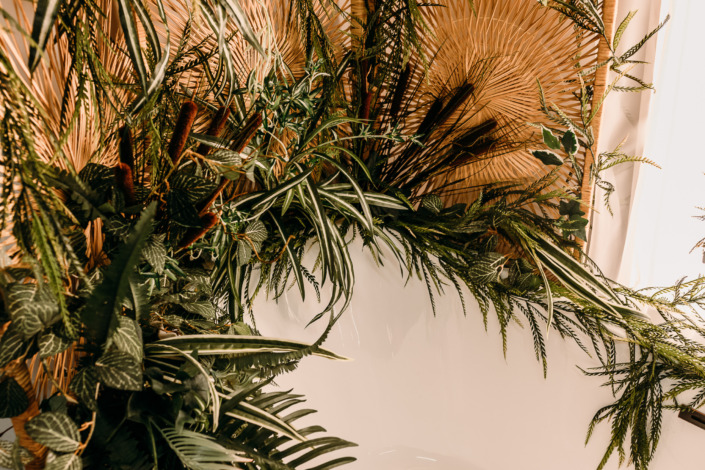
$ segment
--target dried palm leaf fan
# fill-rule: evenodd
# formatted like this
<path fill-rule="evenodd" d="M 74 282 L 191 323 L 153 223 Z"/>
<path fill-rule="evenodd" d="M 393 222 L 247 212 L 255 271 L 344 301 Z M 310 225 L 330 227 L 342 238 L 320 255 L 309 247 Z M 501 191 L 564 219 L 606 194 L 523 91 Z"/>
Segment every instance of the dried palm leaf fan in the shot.
<path fill-rule="evenodd" d="M 439 191 L 448 202 L 470 202 L 477 196 L 477 188 L 502 182 L 525 184 L 542 177 L 551 169 L 531 155 L 526 149 L 542 147 L 540 133 L 527 123 L 536 123 L 555 128 L 538 105 L 540 83 L 547 103 L 556 105 L 572 119 L 580 121 L 580 104 L 576 96 L 581 89 L 576 74 L 597 64 L 598 41 L 596 37 L 580 30 L 556 12 L 542 7 L 536 2 L 520 2 L 509 0 L 477 0 L 474 14 L 467 2 L 448 2 L 445 8 L 427 9 L 427 22 L 436 37 L 427 37 L 426 51 L 434 58 L 430 63 L 429 80 L 421 85 L 422 91 L 436 98 L 446 96 L 465 84 L 473 86 L 473 93 L 456 113 L 467 116 L 458 121 L 449 120 L 456 128 L 454 134 L 461 136 L 473 129 L 477 132 L 486 129 L 488 144 L 469 149 L 461 164 L 429 180 L 425 192 Z M 582 183 L 566 164 L 560 171 L 559 184 L 567 186 L 574 194 L 579 194 Z M 584 165 L 584 152 L 579 158 L 578 165 Z M 585 77 L 586 83 L 592 84 L 594 77 Z"/>
<path fill-rule="evenodd" d="M 540 132 L 528 124 L 543 124 L 549 127 L 562 128 L 549 120 L 539 105 L 539 82 L 548 105 L 557 105 L 570 119 L 580 121 L 580 110 L 578 73 L 597 65 L 599 43 L 596 35 L 580 30 L 555 11 L 540 6 L 537 2 L 505 0 L 475 0 L 475 13 L 467 1 L 449 1 L 442 7 L 424 8 L 424 15 L 432 34 L 424 34 L 424 49 L 428 62 L 428 74 L 425 79 L 415 78 L 414 89 L 405 100 L 416 100 L 417 106 L 408 115 L 405 122 L 419 133 L 428 132 L 427 142 L 445 140 L 453 145 L 440 145 L 443 151 L 454 156 L 439 169 L 428 163 L 398 161 L 397 166 L 415 167 L 414 174 L 427 171 L 425 184 L 415 186 L 416 194 L 436 192 L 448 202 L 472 202 L 484 185 L 501 183 L 526 184 L 546 175 L 551 169 L 531 155 L 526 149 L 543 147 Z M 588 181 L 572 172 L 568 164 L 560 169 L 557 185 L 579 197 Z M 599 87 L 604 85 L 605 76 L 596 77 L 594 73 L 583 77 L 585 84 L 595 89 L 594 96 L 602 96 Z M 442 111 L 446 111 L 443 121 L 428 129 L 427 124 Z M 588 170 L 585 149 L 581 149 L 577 164 Z M 410 61 L 416 76 L 423 66 L 417 56 Z"/>

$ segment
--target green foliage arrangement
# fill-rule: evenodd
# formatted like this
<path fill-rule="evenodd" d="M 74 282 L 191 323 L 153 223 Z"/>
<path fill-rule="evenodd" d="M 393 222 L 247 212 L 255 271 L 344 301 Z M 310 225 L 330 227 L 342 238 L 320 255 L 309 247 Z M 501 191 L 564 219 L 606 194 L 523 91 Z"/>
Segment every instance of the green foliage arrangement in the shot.
<path fill-rule="evenodd" d="M 511 323 L 528 324 L 537 357 L 547 368 L 545 337 L 549 330 L 574 341 L 603 365 L 592 373 L 605 376 L 615 393 L 615 403 L 597 412 L 593 424 L 609 420 L 613 437 L 600 468 L 615 451 L 640 469 L 647 468 L 658 443 L 662 410 L 696 408 L 705 400 L 705 350 L 692 336 L 705 336 L 705 330 L 680 308 L 703 302 L 701 283 L 647 295 L 614 284 L 585 262 L 580 249 L 587 221 L 577 188 L 555 189 L 563 166 L 585 179 L 576 154 L 593 149 L 590 69 L 574 80 L 583 119 L 576 121 L 547 101 L 537 86 L 537 101 L 554 125 L 542 128 L 531 154 L 546 166 L 545 175 L 527 185 L 498 182 L 482 187 L 471 204 L 445 204 L 446 188 L 457 184 L 452 171 L 508 143 L 492 119 L 468 128 L 475 100 L 474 84 L 463 80 L 432 96 L 420 87 L 433 60 L 426 11 L 433 8 L 410 0 L 363 1 L 361 16 L 339 3 L 281 2 L 270 23 L 260 6 L 245 7 L 237 0 L 187 2 L 39 0 L 31 28 L 22 14 L 1 10 L 8 26 L 0 39 L 0 112 L 2 231 L 8 233 L 14 264 L 1 270 L 0 416 L 12 418 L 18 442 L 0 441 L 0 465 L 15 468 L 329 469 L 355 460 L 337 454 L 352 443 L 322 434 L 321 426 L 296 427 L 295 422 L 313 411 L 297 407 L 303 398 L 288 391 L 272 391 L 273 380 L 309 355 L 344 359 L 322 348 L 327 332 L 349 303 L 355 280 L 348 245 L 359 236 L 377 261 L 390 251 L 407 275 L 425 279 L 431 299 L 446 286 L 477 299 L 486 324 L 495 313 L 505 348 Z M 292 287 L 305 296 L 307 285 L 331 287 L 311 321 L 329 321 L 325 334 L 313 345 L 259 336 L 249 318 L 253 297 L 265 290 L 276 298 Z M 594 1 L 547 2 L 575 22 L 576 29 L 607 37 Z M 615 36 L 608 65 L 619 71 L 645 41 L 619 56 L 615 51 L 629 15 Z M 285 38 L 295 53 L 287 53 L 281 43 L 264 44 L 263 33 L 283 24 L 295 31 Z M 656 325 L 642 311 L 644 303 L 658 308 L 664 322 Z M 623 156 L 615 152 L 599 156 L 597 170 Z M 691 389 L 698 395 L 686 406 L 677 397 Z M 428 186 L 429 179 L 444 176 L 448 186 Z M 304 265 L 307 252 L 316 254 L 313 266 Z M 14 47 L 18 37 L 27 54 Z"/>

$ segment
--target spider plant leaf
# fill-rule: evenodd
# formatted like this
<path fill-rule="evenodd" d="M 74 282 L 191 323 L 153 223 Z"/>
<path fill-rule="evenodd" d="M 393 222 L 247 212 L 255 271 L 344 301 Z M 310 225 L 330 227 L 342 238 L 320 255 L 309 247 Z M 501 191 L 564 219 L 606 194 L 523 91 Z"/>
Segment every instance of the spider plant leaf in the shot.
<path fill-rule="evenodd" d="M 150 16 L 141 0 L 131 2 L 138 17 L 144 28 L 146 34 L 146 38 L 157 62 L 161 59 L 162 53 L 160 42 L 155 28 Z"/>
<path fill-rule="evenodd" d="M 256 51 L 266 58 L 266 54 L 253 30 L 249 20 L 245 12 L 240 4 L 239 0 L 220 0 L 220 4 L 224 6 L 226 10 L 235 23 L 237 27 L 242 34 L 244 39 L 254 47 Z"/>
<path fill-rule="evenodd" d="M 138 76 L 144 94 L 146 94 L 148 87 L 148 79 L 145 65 L 142 54 L 138 32 L 130 6 L 131 0 L 118 0 L 118 5 L 119 17 L 125 39 L 126 44 L 134 69 Z"/>
<path fill-rule="evenodd" d="M 207 435 L 187 430 L 176 431 L 174 427 L 166 427 L 162 428 L 155 426 L 159 432 L 186 468 L 194 470 L 227 470 L 240 467 L 237 464 L 251 462 L 251 459 L 244 457 L 241 453 L 224 447 Z"/>
<path fill-rule="evenodd" d="M 30 72 L 34 72 L 39 64 L 41 56 L 44 52 L 50 33 L 54 25 L 58 13 L 61 0 L 38 0 L 35 12 L 31 36 L 32 40 L 28 60 Z"/>
<path fill-rule="evenodd" d="M 278 219 L 274 214 L 270 213 L 270 215 L 285 245 L 285 249 L 292 266 L 292 269 L 302 300 L 305 300 L 305 287 L 300 263 L 299 259 L 288 242 L 288 238 L 282 227 L 282 225 Z M 289 192 L 293 195 L 293 190 Z"/>
<path fill-rule="evenodd" d="M 146 346 L 151 348 L 151 354 L 158 356 L 173 356 L 176 350 L 189 355 L 196 350 L 200 356 L 223 355 L 240 355 L 266 353 L 283 353 L 299 351 L 308 348 L 309 344 L 301 342 L 256 336 L 206 334 L 186 335 L 163 339 Z M 338 360 L 349 360 L 323 348 L 318 348 L 312 353 L 317 356 Z M 170 346 L 169 350 L 159 349 L 163 346 Z"/>

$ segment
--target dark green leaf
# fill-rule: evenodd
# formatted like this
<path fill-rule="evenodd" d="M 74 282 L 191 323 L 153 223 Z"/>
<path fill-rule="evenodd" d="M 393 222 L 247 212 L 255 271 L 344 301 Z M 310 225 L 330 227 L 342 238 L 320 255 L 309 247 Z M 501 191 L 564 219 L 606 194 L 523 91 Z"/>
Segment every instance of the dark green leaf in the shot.
<path fill-rule="evenodd" d="M 554 165 L 558 166 L 563 164 L 563 160 L 559 156 L 552 152 L 539 150 L 540 151 L 531 151 L 531 154 L 542 162 L 546 165 Z"/>
<path fill-rule="evenodd" d="M 108 346 L 113 345 L 117 350 L 130 356 L 136 361 L 141 362 L 143 355 L 142 342 L 142 331 L 136 321 L 126 316 L 122 315 L 118 317 L 118 327 L 108 340 Z"/>
<path fill-rule="evenodd" d="M 124 353 L 116 351 L 109 351 L 100 358 L 96 363 L 99 378 L 102 383 L 109 387 L 121 390 L 125 390 L 138 391 L 142 389 L 142 371 L 141 364 L 130 356 Z"/>
<path fill-rule="evenodd" d="M 199 217 L 198 212 L 191 202 L 187 192 L 182 190 L 173 189 L 166 195 L 168 213 L 170 220 L 185 227 L 201 227 L 201 221 Z"/>
<path fill-rule="evenodd" d="M 572 130 L 568 130 L 562 137 L 562 143 L 565 150 L 569 155 L 575 155 L 579 149 L 579 145 L 576 134 Z"/>
<path fill-rule="evenodd" d="M 161 274 L 163 272 L 167 255 L 167 251 L 164 244 L 165 234 L 161 234 L 157 235 L 152 235 L 143 250 L 142 255 L 144 258 L 152 267 L 157 274 Z"/>
<path fill-rule="evenodd" d="M 33 418 L 25 424 L 25 430 L 33 440 L 43 445 L 56 452 L 74 452 L 80 446 L 80 437 L 78 429 L 75 423 L 65 414 L 53 412 L 44 412 Z"/>
<path fill-rule="evenodd" d="M 6 377 L 0 384 L 0 418 L 11 418 L 19 415 L 25 411 L 29 405 L 29 400 L 24 390 L 17 382 L 14 378 Z"/>
<path fill-rule="evenodd" d="M 48 294 L 38 291 L 36 285 L 32 284 L 12 284 L 7 291 L 7 304 L 8 312 L 11 318 L 18 331 L 22 333 L 25 339 L 29 339 L 31 337 L 47 328 L 60 319 L 58 303 L 51 298 Z"/>
<path fill-rule="evenodd" d="M 38 345 L 39 343 L 40 357 L 43 358 L 50 357 L 65 351 L 73 342 L 50 331 L 46 331 L 40 335 Z"/>
<path fill-rule="evenodd" d="M 559 139 L 555 136 L 553 134 L 548 128 L 542 127 L 542 134 L 544 143 L 551 149 L 555 150 L 559 150 L 561 147 L 561 143 Z"/>
<path fill-rule="evenodd" d="M 79 370 L 74 377 L 69 385 L 69 389 L 74 392 L 81 403 L 91 410 L 96 411 L 97 407 L 96 394 L 99 381 L 97 371 L 95 367 L 87 367 Z"/>
<path fill-rule="evenodd" d="M 106 270 L 103 280 L 99 285 L 95 287 L 82 312 L 82 319 L 86 326 L 91 339 L 99 343 L 103 343 L 108 335 L 109 329 L 117 328 L 117 314 L 124 299 L 131 295 L 130 281 L 141 258 L 142 249 L 146 244 L 152 230 L 152 222 L 156 209 L 156 204 L 152 203 L 149 207 L 144 210 L 134 230 Z"/>
<path fill-rule="evenodd" d="M 443 208 L 443 203 L 440 197 L 434 194 L 429 194 L 424 196 L 421 203 L 424 208 L 435 214 L 439 214 Z"/>
<path fill-rule="evenodd" d="M 6 365 L 11 361 L 20 357 L 26 349 L 26 345 L 22 334 L 17 329 L 13 322 L 5 332 L 0 340 L 0 369 Z"/>
<path fill-rule="evenodd" d="M 190 202 L 194 204 L 212 195 L 217 187 L 216 184 L 204 178 L 192 175 L 186 174 L 185 171 L 180 171 L 179 173 L 175 174 L 171 180 L 171 188 L 181 190 L 187 195 Z"/>

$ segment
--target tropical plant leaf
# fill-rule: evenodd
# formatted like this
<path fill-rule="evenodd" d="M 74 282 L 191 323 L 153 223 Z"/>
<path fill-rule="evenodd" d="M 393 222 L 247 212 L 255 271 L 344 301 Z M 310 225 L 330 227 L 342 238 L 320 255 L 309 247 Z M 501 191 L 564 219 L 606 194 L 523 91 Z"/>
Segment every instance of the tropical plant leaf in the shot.
<path fill-rule="evenodd" d="M 87 301 L 82 313 L 82 318 L 90 338 L 100 344 L 106 339 L 110 330 L 114 330 L 118 325 L 117 314 L 124 299 L 131 295 L 131 289 L 130 282 L 134 275 L 135 269 L 141 258 L 142 251 L 147 242 L 152 231 L 152 222 L 157 206 L 153 203 L 144 210 L 132 233 L 106 270 L 103 280 L 93 291 Z"/>
<path fill-rule="evenodd" d="M 0 368 L 5 367 L 9 362 L 22 356 L 27 347 L 23 336 L 17 329 L 13 322 L 3 335 L 0 341 Z"/>
<path fill-rule="evenodd" d="M 136 321 L 126 316 L 122 315 L 118 317 L 118 326 L 114 332 L 110 337 L 108 341 L 108 347 L 113 346 L 119 351 L 126 354 L 131 357 L 137 362 L 141 362 L 143 355 L 143 350 L 142 331 Z"/>
<path fill-rule="evenodd" d="M 152 267 L 157 274 L 161 274 L 163 272 L 167 256 L 167 251 L 164 242 L 166 234 L 155 235 L 150 236 L 149 240 L 143 249 L 142 254 L 144 258 Z"/>
<path fill-rule="evenodd" d="M 51 331 L 46 331 L 40 335 L 38 343 L 41 358 L 45 358 L 53 356 L 66 350 L 73 342 Z"/>
<path fill-rule="evenodd" d="M 82 460 L 80 455 L 73 453 L 58 456 L 46 465 L 45 470 L 81 470 L 83 466 Z"/>
<path fill-rule="evenodd" d="M 8 312 L 17 330 L 27 339 L 44 330 L 60 319 L 59 308 L 58 303 L 54 301 L 45 293 L 40 293 L 36 285 L 30 284 L 14 284 L 7 289 L 7 306 Z"/>
<path fill-rule="evenodd" d="M 70 383 L 69 388 L 77 396 L 81 403 L 91 410 L 96 412 L 97 408 L 97 402 L 96 397 L 99 381 L 98 370 L 94 367 L 87 367 L 79 370 Z"/>
<path fill-rule="evenodd" d="M 18 468 L 15 461 L 16 454 L 18 454 L 19 460 L 19 469 L 24 470 L 24 464 L 29 463 L 34 457 L 31 453 L 17 443 L 15 442 L 0 440 L 0 468 L 14 469 Z"/>
<path fill-rule="evenodd" d="M 237 468 L 237 464 L 251 462 L 251 459 L 244 457 L 241 453 L 225 448 L 207 435 L 186 430 L 178 432 L 173 428 L 168 427 L 162 428 L 156 427 L 165 440 L 181 461 L 185 467 L 195 470 L 226 470 Z"/>
<path fill-rule="evenodd" d="M 121 390 L 126 390 L 137 391 L 141 390 L 143 385 L 141 364 L 129 355 L 118 351 L 112 350 L 102 355 L 96 363 L 96 369 L 100 382 L 109 387 Z"/>
<path fill-rule="evenodd" d="M 29 405 L 29 400 L 24 390 L 13 377 L 6 377 L 0 384 L 0 418 L 11 418 L 19 415 L 25 411 Z"/>
<path fill-rule="evenodd" d="M 66 414 L 55 412 L 44 412 L 29 420 L 25 425 L 25 429 L 27 433 L 32 439 L 41 444 L 56 452 L 73 452 L 78 448 L 81 443 L 78 429 L 75 423 Z"/>

